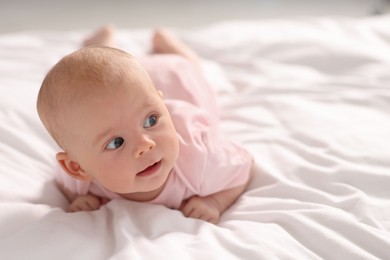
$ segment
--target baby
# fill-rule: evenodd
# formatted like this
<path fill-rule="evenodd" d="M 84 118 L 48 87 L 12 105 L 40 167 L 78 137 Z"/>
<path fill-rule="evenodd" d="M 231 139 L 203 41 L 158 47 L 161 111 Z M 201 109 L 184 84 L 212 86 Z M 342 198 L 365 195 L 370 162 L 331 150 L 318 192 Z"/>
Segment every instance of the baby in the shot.
<path fill-rule="evenodd" d="M 214 94 L 200 73 L 198 57 L 193 51 L 164 30 L 156 30 L 153 39 L 153 54 L 137 60 L 128 53 L 114 48 L 114 28 L 104 27 L 84 42 L 84 47 L 60 60 L 48 73 L 43 82 L 38 96 L 37 107 L 40 118 L 48 131 L 63 151 L 59 152 L 56 157 L 63 170 L 57 176 L 60 187 L 70 201 L 69 212 L 95 210 L 111 199 L 122 199 L 159 204 L 182 211 L 185 216 L 218 223 L 221 215 L 244 191 L 251 177 L 252 156 L 243 148 L 220 134 L 218 113 Z"/>

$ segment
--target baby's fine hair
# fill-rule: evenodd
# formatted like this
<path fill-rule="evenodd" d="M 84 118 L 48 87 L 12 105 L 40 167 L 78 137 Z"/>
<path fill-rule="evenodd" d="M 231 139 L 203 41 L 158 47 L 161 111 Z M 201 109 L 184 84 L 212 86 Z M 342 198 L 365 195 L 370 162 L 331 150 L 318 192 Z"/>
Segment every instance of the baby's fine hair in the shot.
<path fill-rule="evenodd" d="M 118 82 L 125 76 L 134 75 L 138 73 L 146 73 L 137 62 L 133 56 L 121 50 L 109 47 L 95 46 L 83 48 L 68 55 L 63 58 L 56 64 L 52 67 L 43 80 L 37 99 L 37 110 L 40 118 L 46 129 L 61 148 L 65 149 L 65 145 L 61 131 L 61 122 L 64 106 L 68 105 L 76 101 L 84 95 L 91 91 L 98 91 Z M 129 68 L 128 63 L 132 64 Z"/>

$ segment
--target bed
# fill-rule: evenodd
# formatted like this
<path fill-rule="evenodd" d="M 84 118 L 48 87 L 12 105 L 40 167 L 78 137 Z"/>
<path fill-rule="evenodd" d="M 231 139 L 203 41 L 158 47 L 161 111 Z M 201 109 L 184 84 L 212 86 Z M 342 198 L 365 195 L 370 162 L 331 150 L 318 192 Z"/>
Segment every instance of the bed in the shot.
<path fill-rule="evenodd" d="M 53 172 L 59 169 L 53 155 L 59 150 L 45 131 L 36 114 L 35 103 L 38 89 L 47 70 L 64 55 L 80 47 L 79 43 L 90 31 L 26 31 L 0 35 L 0 259 L 268 259 L 390 259 L 390 16 L 361 18 L 322 17 L 219 22 L 190 30 L 171 28 L 173 32 L 201 55 L 204 73 L 217 92 L 222 118 L 222 129 L 235 140 L 242 143 L 255 157 L 255 176 L 248 189 L 224 215 L 218 225 L 184 217 L 180 212 L 162 206 L 126 201 L 112 201 L 95 212 L 64 213 L 68 202 L 55 185 Z M 117 40 L 119 47 L 138 55 L 148 53 L 152 28 L 119 28 Z"/>

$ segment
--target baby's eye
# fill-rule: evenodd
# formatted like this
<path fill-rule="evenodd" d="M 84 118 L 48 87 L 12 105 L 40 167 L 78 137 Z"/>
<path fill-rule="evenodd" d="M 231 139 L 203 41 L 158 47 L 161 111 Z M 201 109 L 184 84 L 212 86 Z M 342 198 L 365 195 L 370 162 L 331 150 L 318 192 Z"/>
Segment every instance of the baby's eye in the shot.
<path fill-rule="evenodd" d="M 111 150 L 117 149 L 123 145 L 124 141 L 125 140 L 121 137 L 117 137 L 112 140 L 107 144 L 106 149 Z"/>
<path fill-rule="evenodd" d="M 156 115 L 152 115 L 148 117 L 145 121 L 143 126 L 144 128 L 148 128 L 154 126 L 157 122 L 157 117 Z"/>

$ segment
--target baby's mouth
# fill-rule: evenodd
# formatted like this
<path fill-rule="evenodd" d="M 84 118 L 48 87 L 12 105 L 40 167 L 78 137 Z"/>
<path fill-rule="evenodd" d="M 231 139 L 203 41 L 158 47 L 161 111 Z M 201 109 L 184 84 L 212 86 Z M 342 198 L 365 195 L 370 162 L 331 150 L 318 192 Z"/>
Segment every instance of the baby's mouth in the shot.
<path fill-rule="evenodd" d="M 141 176 L 140 177 L 144 176 L 148 176 L 153 174 L 157 172 L 160 168 L 161 164 L 161 160 L 149 166 L 143 170 L 138 173 L 137 172 L 137 176 Z"/>

